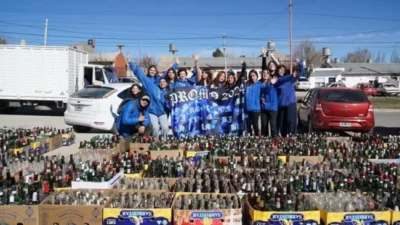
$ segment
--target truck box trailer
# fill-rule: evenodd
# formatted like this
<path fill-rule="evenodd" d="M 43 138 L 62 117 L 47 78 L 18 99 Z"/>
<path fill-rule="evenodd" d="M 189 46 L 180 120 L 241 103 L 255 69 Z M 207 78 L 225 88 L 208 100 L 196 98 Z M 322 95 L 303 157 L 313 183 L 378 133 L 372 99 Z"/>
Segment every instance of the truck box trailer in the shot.
<path fill-rule="evenodd" d="M 39 104 L 50 105 L 55 104 L 59 107 L 63 107 L 70 95 L 81 89 L 86 85 L 91 85 L 109 83 L 104 71 L 103 65 L 88 65 L 88 53 L 67 47 L 39 46 L 24 46 L 0 45 L 0 106 L 7 106 L 16 107 L 27 104 Z"/>

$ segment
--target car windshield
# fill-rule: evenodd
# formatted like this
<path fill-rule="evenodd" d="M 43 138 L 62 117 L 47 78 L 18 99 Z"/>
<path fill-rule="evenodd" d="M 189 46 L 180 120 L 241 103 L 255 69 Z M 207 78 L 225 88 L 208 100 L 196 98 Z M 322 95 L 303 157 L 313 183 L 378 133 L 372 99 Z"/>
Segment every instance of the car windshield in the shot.
<path fill-rule="evenodd" d="M 393 84 L 386 84 L 383 86 L 388 87 L 397 87 Z"/>
<path fill-rule="evenodd" d="M 323 102 L 344 103 L 364 103 L 368 102 L 368 98 L 367 97 L 362 91 L 354 90 L 321 90 L 321 99 Z"/>
<path fill-rule="evenodd" d="M 85 98 L 98 99 L 102 98 L 108 94 L 115 90 L 115 89 L 107 87 L 101 87 L 93 86 L 89 86 L 71 95 L 72 98 Z"/>
<path fill-rule="evenodd" d="M 299 78 L 299 82 L 300 81 L 308 82 L 308 79 L 306 78 Z"/>

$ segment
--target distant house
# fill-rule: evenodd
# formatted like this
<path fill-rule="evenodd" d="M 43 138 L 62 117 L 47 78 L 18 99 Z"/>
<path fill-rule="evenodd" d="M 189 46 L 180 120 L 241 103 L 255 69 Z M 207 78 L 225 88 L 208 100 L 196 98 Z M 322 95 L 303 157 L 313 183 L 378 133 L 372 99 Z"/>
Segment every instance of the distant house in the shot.
<path fill-rule="evenodd" d="M 106 65 L 110 65 L 114 66 L 116 74 L 119 77 L 126 77 L 127 75 L 127 70 L 126 61 L 124 56 L 122 52 L 118 51 L 119 52 L 105 52 L 107 53 L 102 52 L 98 52 L 90 53 L 89 56 L 89 63 L 94 64 Z"/>
<path fill-rule="evenodd" d="M 333 68 L 343 68 L 343 71 L 341 75 L 341 80 L 348 86 L 353 86 L 359 83 L 372 83 L 370 84 L 389 82 L 399 86 L 400 76 L 400 64 L 394 64 L 396 63 L 388 64 L 361 63 L 331 63 Z"/>

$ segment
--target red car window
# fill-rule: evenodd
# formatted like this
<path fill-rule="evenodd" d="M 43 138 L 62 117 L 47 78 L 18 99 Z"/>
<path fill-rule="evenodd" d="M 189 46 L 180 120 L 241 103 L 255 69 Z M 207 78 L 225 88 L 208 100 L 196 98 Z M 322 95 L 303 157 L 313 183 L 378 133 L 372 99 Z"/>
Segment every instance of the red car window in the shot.
<path fill-rule="evenodd" d="M 364 103 L 368 102 L 368 98 L 367 97 L 362 91 L 352 90 L 322 90 L 321 93 L 320 97 L 323 103 L 324 102 L 328 102 L 345 103 Z"/>

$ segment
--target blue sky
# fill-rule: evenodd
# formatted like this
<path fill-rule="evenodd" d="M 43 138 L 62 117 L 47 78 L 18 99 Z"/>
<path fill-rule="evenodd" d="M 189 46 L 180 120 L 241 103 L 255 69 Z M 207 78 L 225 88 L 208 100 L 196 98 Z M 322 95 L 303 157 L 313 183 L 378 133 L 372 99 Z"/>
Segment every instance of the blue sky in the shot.
<path fill-rule="evenodd" d="M 96 51 L 103 52 L 117 51 L 116 44 L 125 44 L 124 52 L 129 51 L 135 56 L 148 53 L 156 57 L 162 54 L 168 54 L 168 44 L 172 42 L 177 45 L 180 56 L 188 56 L 197 52 L 204 56 L 211 56 L 212 51 L 222 46 L 222 33 L 227 35 L 226 44 L 228 54 L 250 56 L 259 54 L 261 45 L 265 46 L 268 40 L 276 41 L 277 51 L 289 54 L 289 43 L 288 0 L 202 0 L 198 1 L 184 0 L 167 1 L 163 0 L 144 0 L 118 1 L 106 0 L 91 1 L 71 0 L 67 1 L 41 0 L 32 1 L 24 0 L 15 1 L 3 0 L 1 5 L 0 32 L 9 42 L 17 44 L 23 38 L 30 44 L 43 44 L 43 36 L 45 19 L 49 19 L 48 44 L 61 46 L 78 42 L 85 42 L 90 38 L 96 39 Z M 317 48 L 331 47 L 332 56 L 340 58 L 348 52 L 361 48 L 368 48 L 374 53 L 385 52 L 389 58 L 393 49 L 400 49 L 400 3 L 396 0 L 293 0 L 293 31 L 294 47 L 301 40 L 307 37 L 315 42 Z"/>

